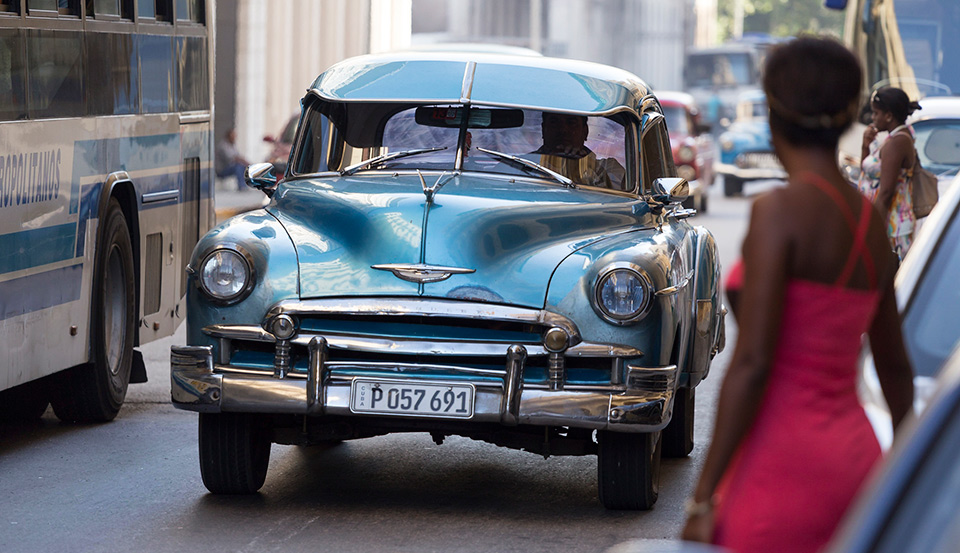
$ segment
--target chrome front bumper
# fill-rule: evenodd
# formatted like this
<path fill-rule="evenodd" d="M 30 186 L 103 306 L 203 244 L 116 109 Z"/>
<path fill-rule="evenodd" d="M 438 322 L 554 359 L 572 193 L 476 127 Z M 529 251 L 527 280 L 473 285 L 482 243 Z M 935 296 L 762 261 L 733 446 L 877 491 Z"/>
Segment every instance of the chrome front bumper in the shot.
<path fill-rule="evenodd" d="M 782 179 L 786 178 L 786 173 L 784 169 L 780 168 L 742 168 L 732 164 L 717 163 L 716 170 L 718 174 L 729 175 L 745 180 L 776 179 Z"/>
<path fill-rule="evenodd" d="M 506 366 L 501 381 L 477 381 L 473 422 L 496 422 L 510 426 L 522 424 L 584 428 L 625 432 L 649 432 L 663 429 L 669 421 L 669 409 L 678 378 L 678 366 L 643 367 L 627 364 L 625 383 L 606 385 L 567 385 L 559 390 L 552 390 L 545 384 L 523 384 L 523 373 L 526 351 L 525 346 L 513 345 L 506 352 Z M 176 408 L 206 413 L 237 412 L 310 415 L 371 416 L 352 412 L 350 406 L 351 385 L 356 376 L 344 373 L 358 368 L 383 369 L 379 366 L 325 362 L 326 343 L 323 339 L 313 338 L 309 345 L 310 358 L 308 375 L 289 374 L 282 377 L 213 363 L 213 348 L 209 346 L 172 346 L 171 351 L 171 399 Z M 398 366 L 383 378 L 396 379 L 405 367 Z M 431 377 L 428 382 L 437 383 L 443 380 Z M 418 376 L 402 376 L 414 380 L 423 380 Z"/>

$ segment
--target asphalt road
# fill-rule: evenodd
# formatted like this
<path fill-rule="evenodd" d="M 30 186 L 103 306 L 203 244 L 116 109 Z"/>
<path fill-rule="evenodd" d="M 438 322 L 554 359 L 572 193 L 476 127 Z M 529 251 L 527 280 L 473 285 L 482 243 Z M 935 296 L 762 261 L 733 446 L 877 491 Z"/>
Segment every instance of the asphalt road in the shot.
<path fill-rule="evenodd" d="M 606 512 L 596 497 L 596 457 L 543 457 L 460 438 L 449 438 L 439 447 L 425 434 L 392 435 L 316 449 L 274 445 L 267 481 L 260 494 L 247 497 L 216 497 L 205 492 L 198 468 L 196 414 L 174 410 L 169 404 L 168 359 L 170 345 L 184 341 L 184 327 L 174 336 L 143 347 L 150 382 L 131 386 L 127 403 L 114 423 L 98 425 L 64 425 L 49 410 L 35 426 L 0 425 L 0 552 L 67 551 L 344 551 L 603 551 L 627 539 L 674 539 L 682 523 L 682 504 L 692 488 L 708 444 L 719 383 L 737 337 L 735 325 L 728 318 L 728 348 L 714 362 L 711 375 L 697 390 L 696 446 L 690 458 L 663 460 L 660 500 L 649 512 Z M 708 213 L 693 220 L 715 232 L 725 266 L 737 255 L 745 228 L 749 199 L 724 199 L 717 185 L 711 193 Z"/>

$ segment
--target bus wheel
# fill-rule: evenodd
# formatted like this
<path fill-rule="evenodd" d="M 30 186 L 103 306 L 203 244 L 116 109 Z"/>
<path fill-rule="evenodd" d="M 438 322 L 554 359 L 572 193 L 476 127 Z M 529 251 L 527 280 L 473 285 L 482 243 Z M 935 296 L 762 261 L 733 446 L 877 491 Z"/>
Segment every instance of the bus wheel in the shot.
<path fill-rule="evenodd" d="M 599 499 L 605 508 L 617 510 L 650 510 L 658 498 L 659 488 L 661 449 L 661 433 L 621 433 L 601 430 L 597 432 L 598 446 L 598 483 Z"/>
<path fill-rule="evenodd" d="M 260 424 L 255 415 L 236 413 L 200 413 L 199 418 L 199 456 L 202 480 L 206 488 L 214 494 L 251 494 L 257 492 L 264 484 L 269 462 L 271 443 L 269 429 Z"/>
<path fill-rule="evenodd" d="M 131 371 L 136 320 L 135 276 L 132 243 L 123 213 L 117 200 L 111 197 L 108 208 L 101 219 L 102 239 L 97 248 L 92 301 L 92 362 L 65 370 L 51 402 L 57 417 L 66 422 L 105 422 L 115 418 L 125 398 Z"/>

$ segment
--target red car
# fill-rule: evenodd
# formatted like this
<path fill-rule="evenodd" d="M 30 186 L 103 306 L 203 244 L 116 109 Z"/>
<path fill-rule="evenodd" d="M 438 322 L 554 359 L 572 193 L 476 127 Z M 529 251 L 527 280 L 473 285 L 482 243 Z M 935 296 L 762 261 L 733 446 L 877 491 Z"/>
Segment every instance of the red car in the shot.
<path fill-rule="evenodd" d="M 672 151 L 679 176 L 685 178 L 690 184 L 690 196 L 683 206 L 697 209 L 701 212 L 707 212 L 709 187 L 713 184 L 715 177 L 714 164 L 716 148 L 708 126 L 701 122 L 699 111 L 691 95 L 680 92 L 658 92 L 656 95 L 660 102 L 667 122 Z"/>
<path fill-rule="evenodd" d="M 287 122 L 279 135 L 275 136 L 268 135 L 264 137 L 264 141 L 272 144 L 273 146 L 266 162 L 272 163 L 276 169 L 276 173 L 279 177 L 285 174 L 289 157 L 299 118 L 299 113 L 295 113 Z"/>

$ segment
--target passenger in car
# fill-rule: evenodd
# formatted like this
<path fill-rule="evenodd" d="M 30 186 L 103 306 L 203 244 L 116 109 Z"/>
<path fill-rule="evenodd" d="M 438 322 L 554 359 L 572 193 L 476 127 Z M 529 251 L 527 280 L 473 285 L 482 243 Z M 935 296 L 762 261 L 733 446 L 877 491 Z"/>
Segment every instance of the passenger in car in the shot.
<path fill-rule="evenodd" d="M 585 144 L 590 131 L 587 116 L 543 112 L 541 125 L 543 145 L 532 153 L 541 155 L 537 163 L 570 179 L 577 183 L 616 189 L 623 189 L 625 170 L 615 159 L 609 158 L 598 160 L 596 154 Z"/>

